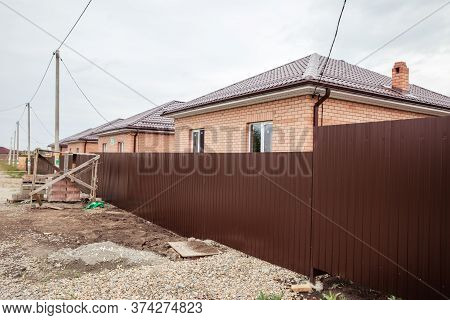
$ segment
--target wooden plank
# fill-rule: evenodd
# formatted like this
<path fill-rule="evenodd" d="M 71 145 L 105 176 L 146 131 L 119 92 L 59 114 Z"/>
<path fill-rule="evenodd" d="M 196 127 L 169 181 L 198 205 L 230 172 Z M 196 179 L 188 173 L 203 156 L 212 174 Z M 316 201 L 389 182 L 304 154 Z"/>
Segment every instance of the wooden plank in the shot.
<path fill-rule="evenodd" d="M 91 159 L 77 167 L 68 171 L 69 172 L 65 173 L 49 182 L 42 186 L 38 188 L 34 191 L 30 193 L 30 196 L 64 179 L 68 177 L 67 176 L 79 171 L 84 168 L 91 164 L 95 161 L 99 159 L 100 155 L 97 155 L 97 156 Z"/>
<path fill-rule="evenodd" d="M 192 241 L 168 242 L 168 244 L 184 258 L 196 257 L 200 257 L 220 254 L 220 251 L 218 249 L 208 245 L 201 241 L 195 240 Z"/>

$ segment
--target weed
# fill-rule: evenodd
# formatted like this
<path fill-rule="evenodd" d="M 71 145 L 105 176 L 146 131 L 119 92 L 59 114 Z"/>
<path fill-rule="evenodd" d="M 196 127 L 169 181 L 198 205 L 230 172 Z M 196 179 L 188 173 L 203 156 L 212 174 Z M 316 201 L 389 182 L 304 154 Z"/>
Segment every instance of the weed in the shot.
<path fill-rule="evenodd" d="M 345 298 L 340 294 L 342 293 L 334 293 L 330 291 L 327 293 L 323 293 L 322 296 L 322 300 L 345 300 Z"/>
<path fill-rule="evenodd" d="M 263 292 L 261 290 L 256 298 L 256 300 L 281 300 L 283 296 L 282 294 L 273 294 L 275 293 L 266 294 Z"/>

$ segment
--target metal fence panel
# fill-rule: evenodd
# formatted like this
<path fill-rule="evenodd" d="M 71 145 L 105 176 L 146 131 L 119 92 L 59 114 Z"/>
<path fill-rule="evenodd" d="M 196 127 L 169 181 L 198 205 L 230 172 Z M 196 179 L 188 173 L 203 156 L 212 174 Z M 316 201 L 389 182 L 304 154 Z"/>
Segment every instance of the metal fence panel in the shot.
<path fill-rule="evenodd" d="M 313 200 L 315 210 L 313 216 L 313 267 L 349 279 L 366 286 L 407 298 L 442 298 L 450 296 L 449 265 L 450 248 L 449 244 L 450 184 L 450 146 L 448 141 L 450 117 L 323 127 L 315 128 Z"/>

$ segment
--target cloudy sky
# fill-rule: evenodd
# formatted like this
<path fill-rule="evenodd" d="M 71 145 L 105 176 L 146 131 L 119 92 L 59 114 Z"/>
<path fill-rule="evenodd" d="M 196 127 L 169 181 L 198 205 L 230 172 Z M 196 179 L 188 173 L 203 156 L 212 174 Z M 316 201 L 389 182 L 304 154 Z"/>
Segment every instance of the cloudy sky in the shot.
<path fill-rule="evenodd" d="M 158 104 L 173 100 L 187 101 L 240 80 L 316 52 L 326 56 L 331 42 L 342 0 L 214 0 L 135 0 L 131 1 L 107 0 L 94 0 L 66 43 Z M 24 108 L 3 112 L 2 110 L 28 101 L 33 94 L 49 60 L 59 43 L 3 6 L 1 1 L 12 7 L 59 38 L 64 38 L 88 0 L 0 0 L 0 145 L 8 147 L 16 123 Z M 399 1 L 377 0 L 348 0 L 332 57 L 355 63 L 384 43 L 448 1 L 444 0 L 407 0 Z M 410 68 L 410 82 L 450 96 L 450 4 L 430 18 L 360 65 L 388 76 L 395 61 L 404 59 Z M 152 107 L 150 103 L 117 82 L 63 46 L 61 56 L 86 94 L 107 119 L 124 118 Z M 101 124 L 105 121 L 91 109 L 61 66 L 61 115 L 60 136 L 64 137 Z M 54 63 L 31 106 L 50 132 L 46 131 L 32 114 L 32 148 L 39 143 L 45 146 L 52 141 L 54 126 Z M 20 139 L 21 147 L 26 147 L 26 132 L 22 129 Z M 26 128 L 26 114 L 20 123 Z"/>

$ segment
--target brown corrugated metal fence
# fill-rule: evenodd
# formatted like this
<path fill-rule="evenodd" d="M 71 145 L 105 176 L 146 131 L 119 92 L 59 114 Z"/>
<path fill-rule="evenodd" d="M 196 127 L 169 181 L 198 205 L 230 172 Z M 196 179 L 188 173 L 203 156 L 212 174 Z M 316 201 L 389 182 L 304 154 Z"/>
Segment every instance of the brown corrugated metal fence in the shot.
<path fill-rule="evenodd" d="M 325 127 L 315 129 L 313 200 L 315 210 L 313 214 L 313 263 L 314 267 L 370 287 L 407 298 L 443 298 L 450 295 L 450 260 L 450 193 L 450 147 L 448 139 L 450 124 L 450 118 L 429 118 L 425 119 Z"/>
<path fill-rule="evenodd" d="M 309 167 L 312 157 L 312 153 L 277 153 L 255 154 L 245 154 L 102 154 L 99 176 L 100 182 L 100 194 L 105 200 L 150 221 L 188 237 L 211 239 L 278 265 L 303 273 L 308 273 L 310 269 L 310 209 L 289 195 L 286 190 L 310 204 L 311 198 L 311 172 Z"/>
<path fill-rule="evenodd" d="M 312 153 L 178 154 L 101 154 L 99 173 L 99 193 L 108 202 L 185 236 L 212 239 L 259 258 L 307 275 L 313 267 L 369 287 L 406 298 L 444 298 L 450 296 L 449 284 L 450 256 L 449 217 L 450 147 L 448 141 L 450 118 L 431 118 L 425 119 L 315 128 L 314 159 Z"/>

